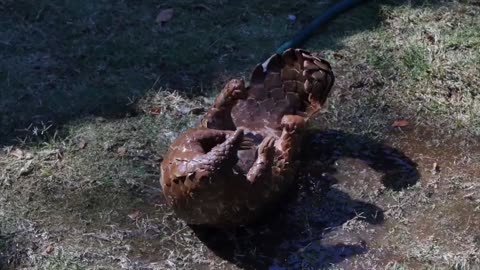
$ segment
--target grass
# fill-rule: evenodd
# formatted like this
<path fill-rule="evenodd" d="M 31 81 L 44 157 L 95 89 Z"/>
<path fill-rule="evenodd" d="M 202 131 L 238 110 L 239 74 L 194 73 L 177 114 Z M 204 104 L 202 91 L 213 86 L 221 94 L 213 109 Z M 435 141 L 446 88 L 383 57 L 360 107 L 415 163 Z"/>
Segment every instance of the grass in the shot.
<path fill-rule="evenodd" d="M 255 231 L 227 234 L 220 248 L 178 220 L 164 202 L 159 185 L 159 164 L 170 142 L 182 131 L 195 125 L 201 117 L 196 114 L 210 104 L 221 85 L 230 77 L 248 77 L 252 67 L 267 57 L 275 48 L 319 14 L 331 2 L 291 1 L 249 1 L 244 3 L 224 0 L 143 2 L 123 1 L 7 1 L 0 2 L 0 250 L 0 268 L 71 269 L 202 269 L 260 268 L 255 263 L 271 258 L 270 265 L 295 268 L 365 269 L 473 269 L 480 264 L 478 240 L 480 236 L 479 157 L 480 113 L 479 76 L 480 44 L 478 39 L 480 10 L 474 1 L 451 2 L 447 1 L 371 1 L 341 17 L 305 44 L 306 49 L 323 53 L 333 66 L 337 81 L 327 111 L 312 123 L 315 127 L 339 131 L 329 145 L 338 151 L 311 166 L 322 168 L 328 183 L 300 187 L 298 201 L 287 207 L 281 216 Z M 385 176 L 401 178 L 405 166 L 389 168 L 375 163 L 391 160 L 397 154 L 385 146 L 386 155 L 374 151 L 379 145 L 390 145 L 405 155 L 391 164 L 412 160 L 419 177 L 417 184 L 402 190 L 392 190 L 381 184 Z M 161 26 L 154 21 L 158 12 L 166 8 L 174 8 L 174 17 Z M 292 247 L 280 241 L 284 232 L 274 224 L 289 224 Z M 408 127 L 393 128 L 393 120 L 409 120 Z M 296 21 L 287 21 L 288 14 L 296 14 Z M 55 250 L 45 255 L 46 248 L 52 244 Z"/>
<path fill-rule="evenodd" d="M 390 31 L 398 33 L 395 37 L 395 44 L 387 41 L 387 46 L 378 46 L 381 56 L 384 51 L 389 58 L 389 62 L 406 69 L 403 73 L 408 76 L 400 79 L 401 89 L 406 89 L 410 95 L 401 99 L 412 103 L 431 113 L 437 118 L 447 117 L 454 124 L 449 127 L 456 130 L 463 127 L 478 137 L 478 100 L 471 97 L 476 95 L 479 82 L 478 72 L 478 45 L 473 37 L 467 41 L 463 40 L 463 48 L 452 49 L 451 42 L 461 36 L 467 37 L 473 32 L 477 32 L 479 23 L 474 11 L 468 11 L 459 6 L 457 10 L 441 14 L 446 8 L 433 9 L 428 7 L 414 12 L 404 8 L 386 11 L 390 19 L 386 21 L 390 24 Z M 376 63 L 374 58 L 372 64 L 377 66 L 382 62 Z M 374 44 L 379 40 L 374 38 Z M 384 72 L 387 76 L 392 73 Z M 386 34 L 377 34 L 381 37 Z"/>
<path fill-rule="evenodd" d="M 74 257 L 70 257 L 60 252 L 50 257 L 40 259 L 37 263 L 37 265 L 38 269 L 53 270 L 60 270 L 64 269 L 81 270 L 86 269 L 85 267 L 78 263 L 78 259 Z"/>
<path fill-rule="evenodd" d="M 101 3 L 97 1 L 4 1 L 0 6 L 2 31 L 0 35 L 0 52 L 7 57 L 2 57 L 0 73 L 2 94 L 1 112 L 2 134 L 9 133 L 14 129 L 27 128 L 32 121 L 34 125 L 52 122 L 56 124 L 91 114 L 106 116 L 124 116 L 127 104 L 141 97 L 156 81 L 162 85 L 196 94 L 210 92 L 217 79 L 223 80 L 222 76 L 240 75 L 265 58 L 282 42 L 324 8 L 325 4 L 309 5 L 307 0 L 294 3 L 281 1 L 274 5 L 267 5 L 260 1 L 238 4 L 234 4 L 230 1 L 209 1 L 203 4 L 192 1 L 166 1 L 159 5 L 153 2 L 146 2 L 141 5 L 128 1 Z M 174 7 L 174 19 L 161 28 L 155 21 L 155 17 L 160 9 Z M 309 13 L 299 16 L 299 22 L 289 23 L 286 19 L 288 14 L 303 11 L 308 6 Z"/>
<path fill-rule="evenodd" d="M 431 68 L 430 64 L 429 64 L 425 58 L 427 54 L 426 49 L 422 47 L 418 46 L 410 46 L 405 50 L 405 54 L 402 59 L 403 65 L 407 68 L 410 73 L 411 77 L 415 80 L 420 80 L 428 75 Z"/>

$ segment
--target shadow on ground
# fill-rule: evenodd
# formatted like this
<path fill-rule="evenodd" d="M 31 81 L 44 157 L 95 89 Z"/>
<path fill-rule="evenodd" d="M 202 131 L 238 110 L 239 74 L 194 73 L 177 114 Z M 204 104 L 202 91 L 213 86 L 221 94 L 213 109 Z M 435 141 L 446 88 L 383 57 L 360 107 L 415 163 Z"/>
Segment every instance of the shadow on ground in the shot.
<path fill-rule="evenodd" d="M 272 3 L 258 0 L 245 2 L 219 1 L 205 1 L 201 4 L 191 1 L 163 1 L 159 7 L 156 1 L 144 1 L 140 4 L 133 1 L 19 1 L 8 0 L 0 2 L 0 100 L 0 144 L 10 143 L 14 137 L 36 137 L 50 134 L 64 123 L 91 115 L 106 117 L 123 117 L 134 112 L 129 109 L 129 104 L 141 97 L 151 88 L 170 87 L 192 95 L 202 95 L 226 81 L 225 77 L 240 76 L 262 61 L 281 44 L 323 12 L 330 1 L 324 1 L 314 4 L 309 1 L 279 1 Z M 322 37 L 314 36 L 304 47 L 314 50 L 337 49 L 342 48 L 342 39 L 347 36 L 376 27 L 383 21 L 380 5 L 400 5 L 408 3 L 401 1 L 371 1 L 351 11 L 329 25 L 329 29 L 323 29 Z M 159 9 L 174 8 L 174 18 L 163 26 L 159 26 L 155 19 Z M 435 4 L 441 1 L 407 1 L 411 5 Z M 298 19 L 290 23 L 286 18 L 288 14 L 295 14 Z"/>
<path fill-rule="evenodd" d="M 13 240 L 14 235 L 12 234 L 3 234 L 0 230 L 0 270 L 5 269 L 11 269 L 7 266 L 12 265 L 16 265 L 20 260 L 21 256 L 25 255 L 23 254 L 18 253 L 17 247 L 13 242 L 12 238 Z"/>
<path fill-rule="evenodd" d="M 382 224 L 384 220 L 383 210 L 376 205 L 352 199 L 349 195 L 334 186 L 336 179 L 331 176 L 335 169 L 333 165 L 337 160 L 348 157 L 362 160 L 373 169 L 383 174 L 382 182 L 385 187 L 395 190 L 400 190 L 416 183 L 420 179 L 415 163 L 398 150 L 363 137 L 332 130 L 310 134 L 304 155 L 308 160 L 300 175 L 301 183 L 297 193 L 284 205 L 275 214 L 271 214 L 258 224 L 233 230 L 220 230 L 195 226 L 191 226 L 200 239 L 219 256 L 245 269 L 289 269 L 320 268 L 336 264 L 351 256 L 368 252 L 367 233 L 349 233 L 354 227 L 340 234 L 337 229 L 354 220 L 374 225 Z"/>

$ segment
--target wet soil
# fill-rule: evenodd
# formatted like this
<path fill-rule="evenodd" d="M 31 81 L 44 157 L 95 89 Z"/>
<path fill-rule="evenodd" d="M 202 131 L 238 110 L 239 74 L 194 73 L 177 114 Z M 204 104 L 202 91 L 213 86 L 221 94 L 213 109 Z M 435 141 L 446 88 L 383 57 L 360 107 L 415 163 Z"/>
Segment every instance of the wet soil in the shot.
<path fill-rule="evenodd" d="M 219 230 L 201 227 L 186 228 L 207 247 L 206 257 L 219 263 L 214 269 L 315 269 L 333 266 L 345 269 L 383 269 L 398 262 L 414 269 L 420 266 L 441 264 L 431 253 L 423 260 L 421 245 L 435 245 L 450 252 L 462 252 L 467 248 L 466 243 L 459 243 L 460 239 L 480 237 L 479 189 L 480 167 L 478 161 L 480 147 L 470 142 L 439 140 L 436 145 L 432 145 L 432 140 L 423 140 L 426 130 L 415 129 L 409 131 L 393 130 L 382 144 L 368 138 L 332 130 L 311 134 L 304 152 L 305 161 L 300 174 L 298 188 L 279 208 L 265 216 L 258 224 L 233 230 Z M 170 242 L 174 249 L 193 244 L 180 240 Z M 144 253 L 138 257 L 151 262 L 156 259 Z M 155 254 L 155 239 L 149 239 L 152 254 Z M 198 267 L 206 265 L 199 262 Z"/>

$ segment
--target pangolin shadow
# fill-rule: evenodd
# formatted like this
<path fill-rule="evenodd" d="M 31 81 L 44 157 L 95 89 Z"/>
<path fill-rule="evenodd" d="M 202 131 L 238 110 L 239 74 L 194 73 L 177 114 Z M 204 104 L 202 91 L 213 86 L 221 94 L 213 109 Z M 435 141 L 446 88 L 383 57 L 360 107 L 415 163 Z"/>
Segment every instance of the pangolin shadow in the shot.
<path fill-rule="evenodd" d="M 333 231 L 361 213 L 364 221 L 376 225 L 382 224 L 384 220 L 383 210 L 376 205 L 352 199 L 348 194 L 332 186 L 337 180 L 330 175 L 337 170 L 333 167 L 336 161 L 342 158 L 355 158 L 363 161 L 373 169 L 383 174 L 382 182 L 385 187 L 394 190 L 400 190 L 416 183 L 420 177 L 414 162 L 398 150 L 363 136 L 354 135 L 335 130 L 308 133 L 301 157 L 305 164 L 313 162 L 320 165 L 315 167 L 316 173 L 305 172 L 306 166 L 301 168 L 298 187 L 287 196 L 284 201 L 255 224 L 244 227 L 227 230 L 216 229 L 199 226 L 191 226 L 196 235 L 217 255 L 245 269 L 284 269 L 323 268 L 338 263 L 351 256 L 368 252 L 367 243 L 361 239 L 342 241 L 331 244 L 324 244 L 324 235 Z"/>

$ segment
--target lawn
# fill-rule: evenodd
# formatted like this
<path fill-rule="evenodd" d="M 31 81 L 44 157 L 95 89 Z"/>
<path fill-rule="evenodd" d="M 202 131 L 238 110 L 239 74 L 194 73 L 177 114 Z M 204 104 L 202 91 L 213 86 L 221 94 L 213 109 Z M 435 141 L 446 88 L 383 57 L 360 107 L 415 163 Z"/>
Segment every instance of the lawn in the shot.
<path fill-rule="evenodd" d="M 200 109 L 209 106 L 222 84 L 232 77 L 248 78 L 252 68 L 329 6 L 332 1 L 237 1 L 217 0 L 117 1 L 3 0 L 0 7 L 0 269 L 269 269 L 478 269 L 480 262 L 480 32 L 480 6 L 478 1 L 370 1 L 343 15 L 313 36 L 303 47 L 322 55 L 332 63 L 336 80 L 327 111 L 313 121 L 319 131 L 299 177 L 298 193 L 278 213 L 259 225 L 233 231 L 212 232 L 190 227 L 177 218 L 164 202 L 159 183 L 159 165 L 170 142 L 182 131 L 198 122 Z M 160 24 L 157 15 L 167 9 L 173 9 L 173 16 Z"/>

